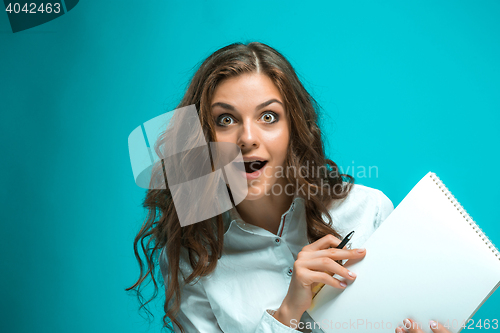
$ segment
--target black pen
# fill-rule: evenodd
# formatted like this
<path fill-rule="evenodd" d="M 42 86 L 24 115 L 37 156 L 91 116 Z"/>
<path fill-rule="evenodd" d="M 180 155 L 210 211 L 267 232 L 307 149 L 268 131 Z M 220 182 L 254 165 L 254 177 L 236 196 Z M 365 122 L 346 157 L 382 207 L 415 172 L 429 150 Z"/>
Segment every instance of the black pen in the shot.
<path fill-rule="evenodd" d="M 354 231 L 353 231 L 349 233 L 341 242 L 337 247 L 339 249 L 341 249 L 351 240 L 353 233 L 354 235 Z"/>
<path fill-rule="evenodd" d="M 354 231 L 351 231 L 348 235 L 344 237 L 340 244 L 335 248 L 340 249 L 344 248 L 347 243 L 351 240 L 352 236 L 354 233 Z M 313 299 L 317 294 L 320 290 L 321 290 L 324 285 L 325 284 L 321 283 L 314 287 L 313 292 Z M 335 262 L 339 263 L 337 264 L 343 265 L 342 260 L 336 260 Z"/>

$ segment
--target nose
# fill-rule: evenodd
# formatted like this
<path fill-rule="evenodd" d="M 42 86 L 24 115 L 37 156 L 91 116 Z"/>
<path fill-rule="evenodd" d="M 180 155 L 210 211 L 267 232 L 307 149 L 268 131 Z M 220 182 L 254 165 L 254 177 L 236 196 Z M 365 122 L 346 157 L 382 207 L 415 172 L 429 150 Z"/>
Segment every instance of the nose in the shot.
<path fill-rule="evenodd" d="M 237 143 L 241 148 L 259 147 L 259 141 L 258 130 L 252 122 L 247 122 L 240 128 L 240 132 L 238 136 Z"/>

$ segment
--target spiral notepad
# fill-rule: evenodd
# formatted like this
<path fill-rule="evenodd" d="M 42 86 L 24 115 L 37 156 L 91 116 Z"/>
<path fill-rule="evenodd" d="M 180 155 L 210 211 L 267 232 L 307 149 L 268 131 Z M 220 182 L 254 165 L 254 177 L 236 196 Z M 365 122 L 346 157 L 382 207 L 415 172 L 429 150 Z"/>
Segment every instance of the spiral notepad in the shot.
<path fill-rule="evenodd" d="M 486 235 L 470 216 L 463 207 L 456 199 L 453 195 L 439 178 L 438 176 L 433 173 L 429 172 L 427 176 L 431 178 L 438 187 L 450 201 L 465 220 L 485 243 L 495 256 L 500 260 L 500 252 Z"/>
<path fill-rule="evenodd" d="M 354 283 L 335 274 L 335 277 L 349 284 L 344 291 L 326 285 L 318 294 L 307 312 L 324 332 L 348 331 L 353 332 L 394 332 L 396 327 L 402 325 L 402 320 L 409 317 L 422 325 L 424 331 L 431 332 L 427 323 L 432 319 L 447 324 L 451 332 L 460 332 L 464 326 L 476 325 L 472 318 L 476 312 L 500 285 L 500 252 L 438 177 L 430 171 L 415 186 L 363 246 L 368 250 L 363 260 L 354 261 L 350 260 L 344 265 L 358 275 Z"/>

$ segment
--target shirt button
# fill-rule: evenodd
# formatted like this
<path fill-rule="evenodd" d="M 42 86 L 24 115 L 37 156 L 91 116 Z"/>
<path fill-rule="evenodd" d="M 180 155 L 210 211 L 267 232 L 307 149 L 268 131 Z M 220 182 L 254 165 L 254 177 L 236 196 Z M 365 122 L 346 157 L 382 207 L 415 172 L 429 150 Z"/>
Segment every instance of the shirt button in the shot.
<path fill-rule="evenodd" d="M 289 268 L 287 272 L 288 277 L 289 276 L 292 276 L 293 270 L 292 268 Z"/>
<path fill-rule="evenodd" d="M 281 242 L 279 238 L 275 238 L 275 243 L 276 245 L 280 245 L 280 241 Z"/>

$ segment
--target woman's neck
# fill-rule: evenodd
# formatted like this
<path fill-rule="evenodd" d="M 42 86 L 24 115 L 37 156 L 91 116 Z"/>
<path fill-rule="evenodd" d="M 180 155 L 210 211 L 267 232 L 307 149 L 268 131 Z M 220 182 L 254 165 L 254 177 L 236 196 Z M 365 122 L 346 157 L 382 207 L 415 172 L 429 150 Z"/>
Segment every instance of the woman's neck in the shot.
<path fill-rule="evenodd" d="M 266 195 L 256 200 L 245 200 L 236 206 L 238 213 L 245 222 L 262 228 L 269 231 L 274 234 L 277 234 L 281 221 L 281 217 L 289 208 L 293 199 L 293 195 L 288 195 L 283 191 L 282 195 L 277 196 L 273 195 Z"/>

